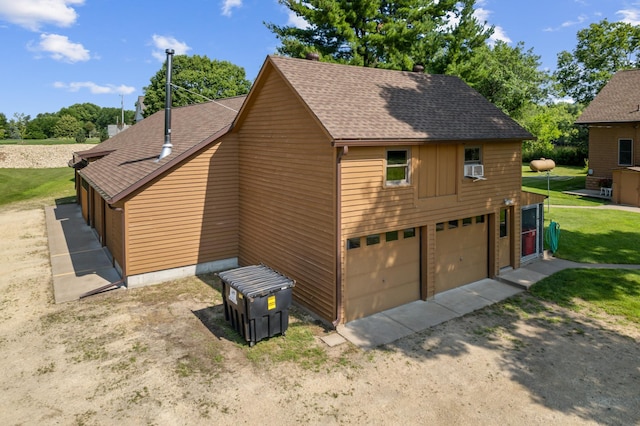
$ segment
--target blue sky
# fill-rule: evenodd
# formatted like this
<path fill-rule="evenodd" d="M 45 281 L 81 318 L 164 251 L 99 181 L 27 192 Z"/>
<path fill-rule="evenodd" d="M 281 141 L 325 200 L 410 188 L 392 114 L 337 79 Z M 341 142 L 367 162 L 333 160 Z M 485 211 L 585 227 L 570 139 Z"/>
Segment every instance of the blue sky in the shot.
<path fill-rule="evenodd" d="M 265 21 L 280 25 L 297 23 L 295 17 L 275 0 L 185 0 L 181 2 L 161 0 L 147 1 L 90 0 L 0 0 L 0 39 L 2 48 L 0 65 L 0 111 L 11 119 L 16 112 L 35 116 L 39 113 L 53 112 L 76 103 L 90 102 L 103 107 L 120 107 L 122 99 L 125 109 L 133 109 L 137 98 L 164 61 L 166 48 L 173 48 L 178 53 L 205 55 L 212 59 L 227 60 L 244 68 L 250 81 L 255 78 L 266 56 L 275 52 L 279 41 L 263 26 Z M 542 67 L 554 70 L 558 51 L 575 49 L 577 31 L 605 18 L 612 22 L 623 21 L 640 26 L 640 0 L 477 0 L 476 6 L 477 17 L 496 27 L 494 38 L 503 40 L 513 45 L 521 41 L 537 55 L 541 56 Z"/>

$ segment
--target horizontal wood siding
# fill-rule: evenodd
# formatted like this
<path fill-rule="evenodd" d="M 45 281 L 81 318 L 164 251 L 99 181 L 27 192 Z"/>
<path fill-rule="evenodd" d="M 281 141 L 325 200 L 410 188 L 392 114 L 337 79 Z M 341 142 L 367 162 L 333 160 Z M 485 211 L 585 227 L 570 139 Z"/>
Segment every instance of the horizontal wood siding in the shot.
<path fill-rule="evenodd" d="M 476 180 L 463 177 L 464 145 L 448 145 L 442 150 L 432 146 L 411 146 L 412 157 L 411 184 L 407 186 L 385 187 L 384 176 L 385 147 L 351 147 L 348 154 L 342 160 L 341 200 L 342 204 L 341 224 L 343 245 L 346 239 L 414 227 L 428 241 L 422 241 L 422 279 L 428 282 L 422 284 L 422 298 L 432 297 L 435 290 L 437 245 L 435 228 L 437 223 L 485 215 L 498 215 L 506 200 L 513 200 L 514 207 L 520 205 L 521 191 L 521 144 L 509 142 L 474 144 L 482 146 L 482 156 L 486 180 Z M 492 244 L 493 252 L 488 254 L 492 262 L 487 275 L 494 276 L 498 273 L 497 244 Z M 429 155 L 434 153 L 438 158 L 438 152 L 444 152 L 442 158 L 449 167 L 435 167 L 440 172 L 433 174 L 434 163 Z M 514 236 L 520 233 L 520 215 L 517 207 L 514 216 Z M 517 242 L 510 249 L 518 268 L 520 246 Z M 454 149 L 456 153 L 453 165 L 450 159 Z M 498 227 L 490 226 L 492 232 L 498 232 Z M 455 194 L 450 192 L 455 183 Z M 488 240 L 497 241 L 494 235 Z M 487 220 L 496 216 L 485 216 Z M 486 259 L 482 267 L 486 270 Z"/>
<path fill-rule="evenodd" d="M 329 140 L 296 96 L 276 73 L 272 72 L 267 78 L 263 79 L 264 85 L 253 100 L 245 120 L 239 124 L 240 168 L 240 265 L 263 263 L 296 280 L 294 299 L 328 321 L 335 320 L 335 279 L 335 183 L 336 153 Z"/>
<path fill-rule="evenodd" d="M 234 135 L 226 135 L 221 140 L 185 161 L 173 170 L 143 188 L 126 201 L 127 223 L 127 275 L 133 275 L 236 257 L 238 253 L 238 202 L 237 145 Z"/>
<path fill-rule="evenodd" d="M 634 127 L 635 123 L 627 125 L 615 125 L 604 127 L 589 127 L 589 168 L 593 170 L 593 174 L 587 177 L 587 189 L 599 189 L 599 181 L 602 179 L 612 179 L 612 170 L 620 167 L 618 164 L 618 143 L 619 139 L 633 139 L 633 155 L 634 165 L 640 164 L 640 129 Z"/>

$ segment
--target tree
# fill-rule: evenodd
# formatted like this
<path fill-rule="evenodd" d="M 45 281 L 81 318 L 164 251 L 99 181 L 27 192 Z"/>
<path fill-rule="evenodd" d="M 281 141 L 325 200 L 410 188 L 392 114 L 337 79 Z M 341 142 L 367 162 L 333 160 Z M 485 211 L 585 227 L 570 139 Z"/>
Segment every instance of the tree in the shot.
<path fill-rule="evenodd" d="M 5 114 L 4 113 L 0 113 L 0 139 L 4 139 L 7 135 L 8 133 L 8 122 Z"/>
<path fill-rule="evenodd" d="M 546 105 L 533 105 L 523 116 L 519 123 L 536 137 L 538 143 L 551 147 L 552 145 L 561 146 L 571 146 L 588 149 L 588 129 L 583 126 L 579 126 L 574 124 L 584 108 L 580 104 L 576 104 L 561 102 L 561 103 Z"/>
<path fill-rule="evenodd" d="M 294 26 L 278 26 L 272 23 L 265 24 L 283 44 L 277 50 L 279 54 L 294 57 L 303 57 L 310 52 L 318 52 L 323 61 L 343 63 L 361 66 L 397 69 L 411 69 L 414 64 L 422 64 L 428 72 L 441 72 L 451 63 L 465 60 L 474 49 L 484 43 L 494 30 L 481 25 L 473 16 L 474 0 L 455 1 L 451 0 L 365 0 L 357 2 L 344 0 L 278 0 L 310 25 L 306 28 L 298 28 Z"/>
<path fill-rule="evenodd" d="M 27 125 L 26 134 L 28 139 L 44 139 L 54 137 L 54 129 L 59 119 L 58 114 L 46 113 L 40 113 L 32 120 Z"/>
<path fill-rule="evenodd" d="M 92 122 L 88 122 L 84 124 L 83 128 L 85 132 L 85 135 L 91 138 L 97 137 L 98 136 L 98 132 L 96 131 L 96 127 Z"/>
<path fill-rule="evenodd" d="M 113 124 L 121 124 L 122 118 L 122 111 L 120 108 L 110 107 L 101 108 L 101 109 L 94 123 L 97 129 L 106 129 L 108 125 Z M 124 110 L 124 120 L 125 124 L 134 124 L 135 111 L 131 110 Z"/>
<path fill-rule="evenodd" d="M 606 19 L 598 23 L 595 23 L 577 33 L 577 45 L 573 52 L 562 51 L 558 55 L 557 70 L 554 74 L 558 89 L 561 96 L 569 96 L 578 103 L 588 104 L 608 81 L 615 72 L 620 70 L 640 67 L 640 26 L 636 26 L 622 22 L 611 23 Z"/>
<path fill-rule="evenodd" d="M 61 116 L 65 115 L 69 115 L 73 117 L 78 121 L 83 123 L 90 122 L 95 123 L 100 112 L 102 108 L 97 105 L 90 103 L 84 103 L 80 104 L 74 104 L 68 107 L 63 108 L 59 110 L 58 115 Z"/>
<path fill-rule="evenodd" d="M 66 114 L 61 116 L 58 122 L 55 126 L 54 131 L 54 136 L 58 138 L 75 138 L 79 130 L 83 131 L 82 128 L 82 124 L 74 117 L 68 114 Z"/>
<path fill-rule="evenodd" d="M 485 97 L 514 119 L 521 117 L 523 112 L 529 104 L 539 103 L 547 98 L 547 87 L 550 81 L 549 74 L 539 69 L 540 63 L 540 57 L 535 55 L 531 49 L 525 51 L 524 45 L 521 41 L 516 47 L 511 47 L 503 42 L 499 41 L 492 47 L 485 45 L 475 49 L 473 54 L 469 60 L 452 64 L 446 70 L 447 74 L 458 75 L 468 84 L 476 89 Z"/>
<path fill-rule="evenodd" d="M 75 138 L 76 143 L 85 143 L 86 141 L 86 133 L 84 129 L 83 128 L 79 128 L 76 133 Z"/>
<path fill-rule="evenodd" d="M 173 58 L 172 75 L 172 106 L 181 106 L 205 102 L 209 99 L 217 99 L 246 94 L 250 90 L 251 82 L 246 79 L 244 69 L 227 61 L 210 60 L 207 56 L 192 55 L 194 56 L 178 55 Z M 165 108 L 166 78 L 166 62 L 162 67 L 151 79 L 149 85 L 143 88 L 145 99 L 145 117 Z"/>
<path fill-rule="evenodd" d="M 28 124 L 30 120 L 30 116 L 22 113 L 14 113 L 14 117 L 9 121 L 9 130 L 10 138 L 15 139 L 24 139 L 26 135 L 27 124 Z"/>

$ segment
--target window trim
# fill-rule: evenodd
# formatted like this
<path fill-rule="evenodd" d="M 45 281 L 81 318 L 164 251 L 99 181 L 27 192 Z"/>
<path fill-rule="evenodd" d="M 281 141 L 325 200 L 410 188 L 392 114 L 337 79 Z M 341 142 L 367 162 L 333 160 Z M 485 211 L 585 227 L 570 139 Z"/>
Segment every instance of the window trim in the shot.
<path fill-rule="evenodd" d="M 410 185 L 411 181 L 411 152 L 410 148 L 397 148 L 387 148 L 385 152 L 384 168 L 384 172 L 385 186 L 390 187 L 406 186 Z M 405 152 L 406 156 L 406 162 L 402 164 L 398 164 L 390 165 L 388 163 L 389 152 L 393 152 L 396 151 L 401 151 Z M 389 168 L 405 168 L 405 178 L 400 180 L 387 180 Z"/>
<path fill-rule="evenodd" d="M 464 164 L 467 165 L 483 165 L 483 153 L 482 146 L 480 145 L 471 145 L 469 146 L 465 146 L 464 149 Z M 478 151 L 478 157 L 480 157 L 476 160 L 467 160 L 466 158 L 466 154 L 467 150 L 475 150 L 477 149 Z"/>
<path fill-rule="evenodd" d="M 509 209 L 504 208 L 500 210 L 499 221 L 499 238 L 505 238 L 509 237 L 509 223 L 510 219 L 509 218 L 510 214 L 509 213 Z M 503 218 L 503 212 L 504 214 L 504 221 Z"/>
<path fill-rule="evenodd" d="M 632 166 L 633 164 L 633 139 L 631 138 L 619 138 L 618 141 L 618 165 L 621 166 Z M 630 150 L 628 151 L 630 160 L 629 163 L 622 163 L 621 160 L 621 144 L 624 140 L 624 142 L 629 142 L 630 146 Z M 625 153 L 627 152 L 626 150 Z"/>

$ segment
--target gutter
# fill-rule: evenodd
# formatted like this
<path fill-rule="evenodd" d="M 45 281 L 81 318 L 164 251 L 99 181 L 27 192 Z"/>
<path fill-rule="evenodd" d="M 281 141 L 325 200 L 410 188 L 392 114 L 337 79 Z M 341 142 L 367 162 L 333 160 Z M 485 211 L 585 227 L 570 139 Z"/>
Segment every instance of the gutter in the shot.
<path fill-rule="evenodd" d="M 494 138 L 456 139 L 427 139 L 423 138 L 395 139 L 378 139 L 360 138 L 348 139 L 336 139 L 332 142 L 332 146 L 337 147 L 342 147 L 355 146 L 359 147 L 380 146 L 410 146 L 449 143 L 453 144 L 466 143 L 499 142 L 507 143 L 510 142 L 521 142 L 524 140 L 537 140 L 537 137 L 531 135 L 527 136 L 523 135 L 522 137 Z"/>

